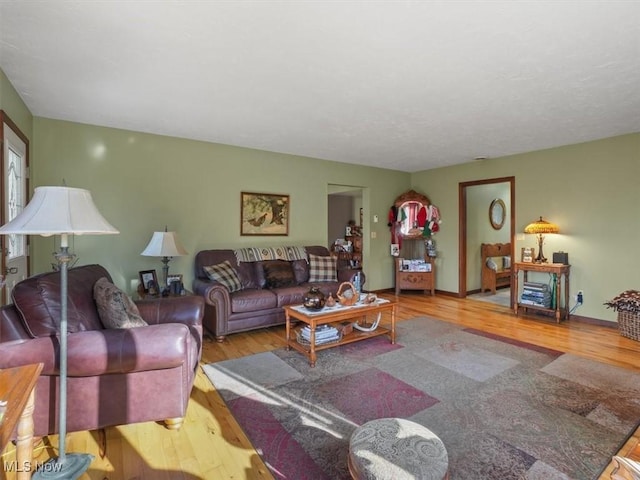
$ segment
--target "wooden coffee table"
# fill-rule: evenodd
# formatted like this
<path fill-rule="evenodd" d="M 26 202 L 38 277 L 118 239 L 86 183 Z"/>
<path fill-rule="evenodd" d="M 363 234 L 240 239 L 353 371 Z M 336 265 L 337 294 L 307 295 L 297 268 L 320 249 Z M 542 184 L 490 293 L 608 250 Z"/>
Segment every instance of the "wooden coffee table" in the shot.
<path fill-rule="evenodd" d="M 357 305 L 350 307 L 344 307 L 326 308 L 318 312 L 305 309 L 302 305 L 284 307 L 286 318 L 286 330 L 287 350 L 292 348 L 303 354 L 309 359 L 311 367 L 315 366 L 317 358 L 316 352 L 322 350 L 382 335 L 388 335 L 392 344 L 395 344 L 395 326 L 397 302 L 379 299 L 376 303 L 368 305 Z M 366 332 L 355 329 L 350 333 L 343 335 L 339 341 L 319 345 L 315 345 L 315 330 L 319 325 L 336 324 L 348 320 L 355 321 L 359 318 L 374 314 L 382 315 L 387 312 L 391 315 L 390 326 L 386 327 L 379 324 L 374 331 Z M 293 319 L 310 326 L 310 341 L 308 345 L 299 343 L 291 323 Z"/>

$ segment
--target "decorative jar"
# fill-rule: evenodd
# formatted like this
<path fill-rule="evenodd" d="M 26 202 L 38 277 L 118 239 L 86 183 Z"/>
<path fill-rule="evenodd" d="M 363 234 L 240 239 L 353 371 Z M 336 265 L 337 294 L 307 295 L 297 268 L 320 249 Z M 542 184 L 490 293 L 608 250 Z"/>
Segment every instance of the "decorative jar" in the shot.
<path fill-rule="evenodd" d="M 303 301 L 303 305 L 307 308 L 313 310 L 319 310 L 323 308 L 325 304 L 325 296 L 318 287 L 311 287 L 309 291 L 305 295 Z"/>

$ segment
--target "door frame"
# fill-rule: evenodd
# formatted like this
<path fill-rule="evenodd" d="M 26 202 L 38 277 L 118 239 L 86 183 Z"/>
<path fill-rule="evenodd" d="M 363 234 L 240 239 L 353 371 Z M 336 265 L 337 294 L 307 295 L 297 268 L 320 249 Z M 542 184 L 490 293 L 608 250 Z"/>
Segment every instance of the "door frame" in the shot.
<path fill-rule="evenodd" d="M 458 197 L 459 205 L 459 243 L 459 267 L 458 298 L 465 298 L 467 295 L 467 195 L 467 188 L 480 185 L 500 183 L 509 183 L 510 189 L 510 238 L 512 263 L 514 259 L 515 221 L 516 210 L 515 203 L 515 176 L 503 177 L 463 182 L 459 182 L 459 193 Z M 513 304 L 513 289 L 511 289 L 511 300 L 510 304 Z"/>
<path fill-rule="evenodd" d="M 4 110 L 0 110 L 0 167 L 4 173 L 5 162 L 4 153 L 5 123 L 13 132 L 25 145 L 26 186 L 25 205 L 30 201 L 30 177 L 29 173 L 30 161 L 30 148 L 29 139 L 11 119 Z M 5 184 L 4 174 L 0 176 L 0 225 L 7 224 L 4 201 L 6 184 Z M 0 273 L 5 272 L 6 268 L 6 254 L 5 256 L 7 236 L 0 235 Z M 28 235 L 26 239 L 27 257 L 27 277 L 30 277 L 30 238 Z M 1 304 L 3 305 L 7 304 L 6 289 L 2 287 L 0 296 Z"/>

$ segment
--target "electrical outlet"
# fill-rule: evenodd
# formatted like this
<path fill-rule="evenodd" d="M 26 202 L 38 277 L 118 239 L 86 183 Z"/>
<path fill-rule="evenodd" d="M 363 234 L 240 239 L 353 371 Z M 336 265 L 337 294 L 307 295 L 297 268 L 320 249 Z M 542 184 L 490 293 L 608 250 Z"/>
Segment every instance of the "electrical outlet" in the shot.
<path fill-rule="evenodd" d="M 582 290 L 580 290 L 577 292 L 576 299 L 576 303 L 580 304 L 581 306 L 584 302 L 584 295 Z"/>

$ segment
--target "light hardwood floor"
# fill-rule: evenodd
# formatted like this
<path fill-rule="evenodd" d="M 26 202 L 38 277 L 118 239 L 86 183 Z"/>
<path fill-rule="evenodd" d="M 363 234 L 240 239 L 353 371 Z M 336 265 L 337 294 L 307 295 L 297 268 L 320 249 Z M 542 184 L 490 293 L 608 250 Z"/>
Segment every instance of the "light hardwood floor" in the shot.
<path fill-rule="evenodd" d="M 67 447 L 69 452 L 87 452 L 96 456 L 89 471 L 80 479 L 109 480 L 133 479 L 142 480 L 182 479 L 269 479 L 273 478 L 205 375 L 199 369 L 183 427 L 178 431 L 170 431 L 155 422 L 115 427 L 93 432 L 76 432 L 68 435 Z M 507 308 L 483 302 L 466 299 L 462 300 L 440 295 L 430 297 L 410 292 L 399 295 L 399 321 L 424 315 L 574 354 L 630 369 L 640 372 L 640 343 L 620 336 L 616 329 L 571 321 L 558 324 L 551 318 L 536 316 L 515 316 Z M 202 362 L 206 363 L 229 359 L 279 348 L 284 345 L 284 327 L 277 327 L 248 333 L 232 335 L 222 344 L 216 343 L 209 338 L 205 339 Z M 57 445 L 57 436 L 48 438 L 51 444 L 42 443 L 36 447 L 35 463 L 44 461 L 54 453 L 52 445 Z M 626 456 L 640 441 L 640 428 L 629 440 L 619 453 Z M 3 457 L 3 466 L 15 459 L 14 447 L 10 444 Z M 611 465 L 599 479 L 610 479 Z M 7 471 L 2 478 L 13 480 L 16 474 Z M 393 294 L 381 294 L 388 298 L 394 298 Z M 307 361 L 301 356 L 300 361 Z"/>

